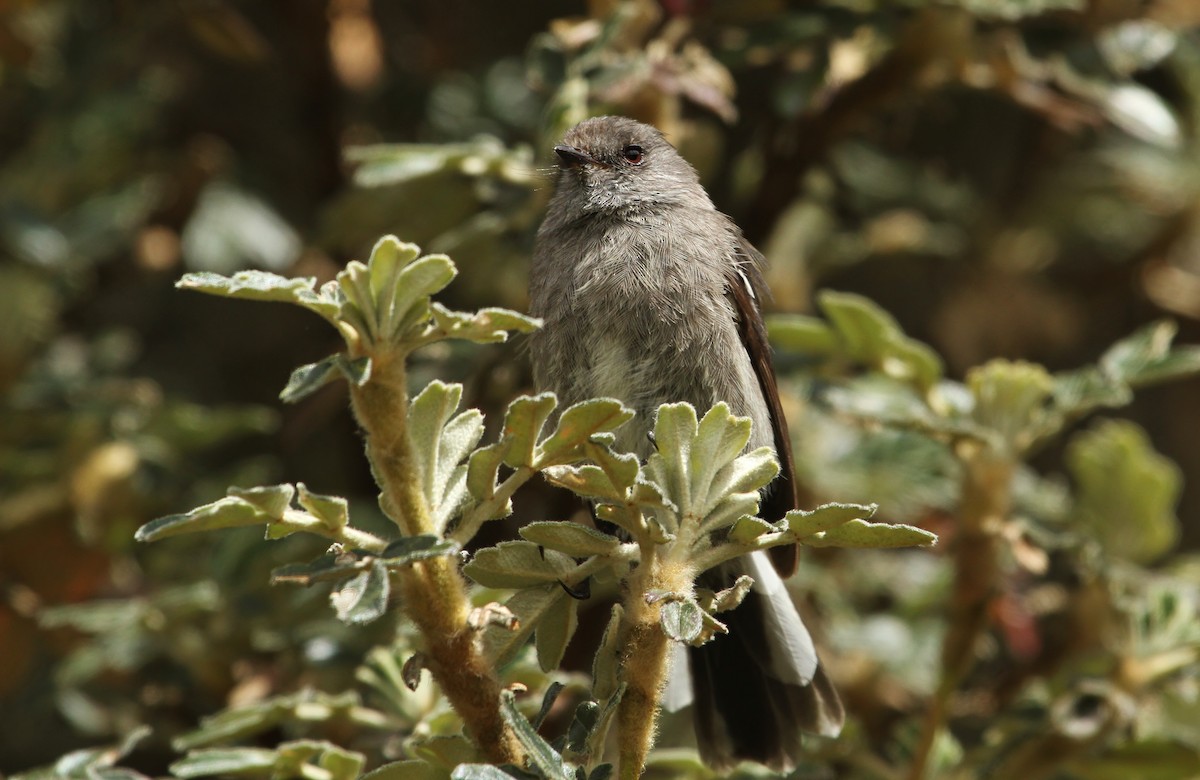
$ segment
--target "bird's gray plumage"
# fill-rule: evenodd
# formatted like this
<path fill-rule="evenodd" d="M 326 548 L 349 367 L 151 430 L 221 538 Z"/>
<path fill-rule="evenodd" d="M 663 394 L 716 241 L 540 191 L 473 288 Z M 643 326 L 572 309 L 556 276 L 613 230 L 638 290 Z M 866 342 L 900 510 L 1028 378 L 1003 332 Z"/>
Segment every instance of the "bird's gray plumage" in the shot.
<path fill-rule="evenodd" d="M 635 420 L 618 430 L 618 447 L 647 458 L 654 447 L 647 434 L 662 403 L 688 401 L 702 414 L 720 400 L 754 423 L 749 448 L 772 446 L 788 467 L 790 453 L 758 307 L 762 284 L 757 254 L 731 220 L 714 208 L 696 173 L 656 129 L 623 117 L 598 117 L 575 126 L 555 149 L 561 161 L 557 187 L 537 237 L 531 276 L 531 312 L 545 321 L 530 343 L 537 387 L 557 393 L 561 408 L 592 397 L 615 397 L 638 412 Z M 746 757 L 776 766 L 789 766 L 795 759 L 801 729 L 835 735 L 843 722 L 841 704 L 820 667 L 809 636 L 765 553 L 752 560 L 737 561 L 707 575 L 706 587 L 723 588 L 739 574 L 750 570 L 758 583 L 743 605 L 727 615 L 731 633 L 689 653 L 700 747 L 715 764 Z M 789 474 L 774 494 L 778 514 L 794 504 Z M 675 679 L 669 689 L 667 705 L 674 708 L 688 702 Z M 786 575 L 794 565 L 794 549 L 773 560 Z"/>

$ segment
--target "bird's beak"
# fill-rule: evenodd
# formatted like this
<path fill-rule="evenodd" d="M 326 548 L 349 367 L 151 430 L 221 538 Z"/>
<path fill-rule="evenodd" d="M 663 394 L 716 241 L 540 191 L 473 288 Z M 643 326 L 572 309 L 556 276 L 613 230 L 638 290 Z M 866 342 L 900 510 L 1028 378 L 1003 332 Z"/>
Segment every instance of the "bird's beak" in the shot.
<path fill-rule="evenodd" d="M 598 162 L 595 158 L 578 148 L 566 145 L 558 145 L 553 148 L 560 160 L 560 167 L 576 167 L 587 164 L 597 164 Z"/>

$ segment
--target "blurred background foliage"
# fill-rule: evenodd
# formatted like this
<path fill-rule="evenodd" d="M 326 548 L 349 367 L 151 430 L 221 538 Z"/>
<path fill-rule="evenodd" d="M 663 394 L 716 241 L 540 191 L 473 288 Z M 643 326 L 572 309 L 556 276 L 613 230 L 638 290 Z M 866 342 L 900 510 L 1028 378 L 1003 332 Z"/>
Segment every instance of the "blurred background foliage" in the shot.
<path fill-rule="evenodd" d="M 199 719 L 229 705 L 260 706 L 259 745 L 312 737 L 366 753 L 370 767 L 401 752 L 392 731 L 429 715 L 374 672 L 396 627 L 386 621 L 351 629 L 334 620 L 323 592 L 266 587 L 271 567 L 321 551 L 310 539 L 263 544 L 254 531 L 135 547 L 131 531 L 149 519 L 216 499 L 227 486 L 301 480 L 323 493 L 350 496 L 358 523 L 369 525 L 375 493 L 341 387 L 331 387 L 289 409 L 275 400 L 291 369 L 332 352 L 336 337 L 302 312 L 185 295 L 171 286 L 184 271 L 258 268 L 327 280 L 386 232 L 453 256 L 463 274 L 442 299 L 453 308 L 525 307 L 527 257 L 553 179 L 549 148 L 567 126 L 593 113 L 622 113 L 659 125 L 697 167 L 714 199 L 768 256 L 775 311 L 810 312 L 819 288 L 865 294 L 941 355 L 952 379 L 997 356 L 1075 370 L 1148 321 L 1173 316 L 1182 343 L 1200 342 L 1200 5 L 1192 0 L 697 0 L 477 3 L 460 0 L 9 0 L 0 6 L 0 772 L 21 770 L 152 726 L 125 763 L 162 774 Z M 1195 377 L 1141 391 L 1119 420 L 1087 421 L 1021 456 L 1001 559 L 1003 591 L 987 602 L 987 628 L 924 761 L 937 776 L 1187 777 L 1200 775 L 1200 686 L 1196 666 L 1200 525 L 1200 382 Z M 820 613 L 826 655 L 854 716 L 842 741 L 819 747 L 813 762 L 861 777 L 904 777 L 938 684 L 963 464 L 942 441 L 841 410 L 830 390 L 863 391 L 863 366 L 789 350 L 779 355 L 803 480 L 817 499 L 879 502 L 882 515 L 936 529 L 946 541 L 939 553 L 861 551 L 808 557 L 796 584 Z M 436 377 L 467 382 L 466 403 L 494 413 L 531 383 L 520 347 L 445 346 L 417 355 L 416 386 Z M 572 507 L 549 489 L 519 497 L 517 520 L 560 518 Z M 567 656 L 583 669 L 608 612 L 601 604 Z M 368 688 L 387 715 L 347 715 L 358 703 L 319 697 Z M 302 717 L 292 696 L 319 698 L 327 717 Z"/>

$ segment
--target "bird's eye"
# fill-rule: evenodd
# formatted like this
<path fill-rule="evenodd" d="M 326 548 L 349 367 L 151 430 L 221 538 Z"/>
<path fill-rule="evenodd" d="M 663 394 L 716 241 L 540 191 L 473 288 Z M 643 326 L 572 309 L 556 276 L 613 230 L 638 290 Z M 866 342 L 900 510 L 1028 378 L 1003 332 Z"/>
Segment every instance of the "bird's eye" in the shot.
<path fill-rule="evenodd" d="M 624 147 L 622 154 L 625 160 L 630 163 L 636 165 L 641 163 L 644 158 L 644 152 L 641 146 L 631 144 Z"/>

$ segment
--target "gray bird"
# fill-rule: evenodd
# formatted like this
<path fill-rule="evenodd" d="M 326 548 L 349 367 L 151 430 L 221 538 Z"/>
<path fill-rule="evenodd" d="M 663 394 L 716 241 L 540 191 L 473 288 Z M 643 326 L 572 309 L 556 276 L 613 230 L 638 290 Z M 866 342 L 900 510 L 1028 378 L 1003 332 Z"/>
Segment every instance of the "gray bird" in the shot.
<path fill-rule="evenodd" d="M 759 302 L 766 291 L 761 272 L 762 258 L 730 218 L 716 210 L 693 169 L 654 127 L 621 117 L 597 117 L 578 124 L 555 149 L 560 169 L 556 189 L 537 237 L 531 274 L 531 312 L 545 321 L 531 341 L 535 384 L 558 395 L 561 408 L 592 397 L 615 397 L 636 411 L 637 417 L 618 431 L 617 446 L 645 458 L 654 450 L 649 435 L 656 410 L 662 403 L 688 401 L 702 414 L 720 400 L 754 423 L 748 447 L 773 446 L 783 470 L 764 495 L 760 513 L 773 521 L 797 505 L 791 454 Z M 745 758 L 779 768 L 793 767 L 799 752 L 801 731 L 837 736 L 845 719 L 841 701 L 819 662 L 812 642 L 782 582 L 797 566 L 795 546 L 753 554 L 704 574 L 702 585 L 719 590 L 745 572 L 756 582 L 743 605 L 723 616 L 731 632 L 699 648 L 678 648 L 663 705 L 671 712 L 692 704 L 698 743 L 704 759 L 720 767 Z"/>

